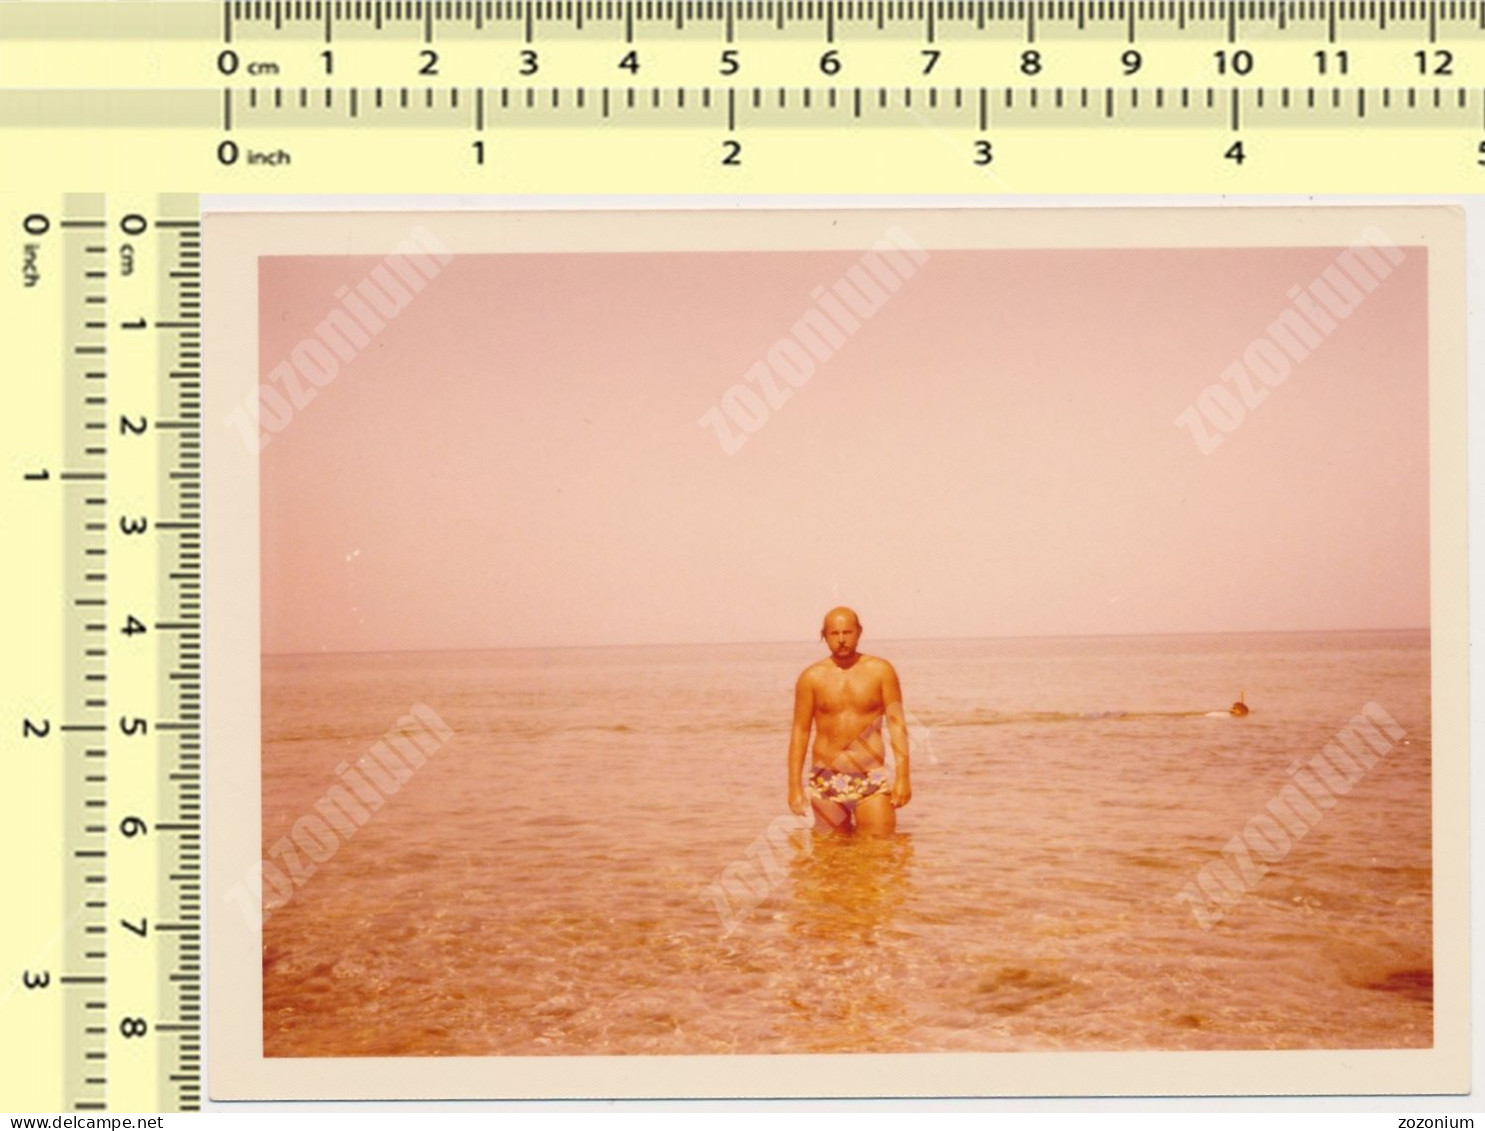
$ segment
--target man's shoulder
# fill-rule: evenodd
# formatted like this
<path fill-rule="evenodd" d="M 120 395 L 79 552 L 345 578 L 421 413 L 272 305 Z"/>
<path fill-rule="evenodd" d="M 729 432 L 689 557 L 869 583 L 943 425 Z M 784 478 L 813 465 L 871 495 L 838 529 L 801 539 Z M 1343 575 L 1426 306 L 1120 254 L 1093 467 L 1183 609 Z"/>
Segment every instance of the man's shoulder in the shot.
<path fill-rule="evenodd" d="M 896 673 L 893 665 L 885 658 L 860 652 L 855 670 L 859 675 L 882 676 Z M 836 670 L 832 658 L 828 656 L 807 666 L 800 674 L 797 682 L 811 682 L 824 673 Z"/>

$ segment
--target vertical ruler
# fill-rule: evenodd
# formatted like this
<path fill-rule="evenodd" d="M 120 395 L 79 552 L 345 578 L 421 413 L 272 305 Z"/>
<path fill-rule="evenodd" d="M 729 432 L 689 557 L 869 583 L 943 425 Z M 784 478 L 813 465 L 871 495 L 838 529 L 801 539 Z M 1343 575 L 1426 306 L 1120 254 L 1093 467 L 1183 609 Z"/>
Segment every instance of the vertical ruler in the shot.
<path fill-rule="evenodd" d="M 194 195 L 43 194 L 0 199 L 1 308 L 0 363 L 8 377 L 0 492 L 13 549 L 6 567 L 3 610 L 10 631 L 1 653 L 0 748 L 15 785 L 3 802 L 0 838 L 11 862 L 5 895 L 10 928 L 0 940 L 0 1051 L 16 1083 L 7 1086 L 8 1107 L 33 1111 L 192 1110 L 199 1106 L 201 942 L 200 552 L 200 224 Z"/>

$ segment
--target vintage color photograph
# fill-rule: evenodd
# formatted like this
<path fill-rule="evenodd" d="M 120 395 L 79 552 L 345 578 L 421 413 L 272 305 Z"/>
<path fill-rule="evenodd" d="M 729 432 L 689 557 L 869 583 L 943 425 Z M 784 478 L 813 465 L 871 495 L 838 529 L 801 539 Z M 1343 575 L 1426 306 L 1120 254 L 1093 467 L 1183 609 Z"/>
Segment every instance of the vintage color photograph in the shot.
<path fill-rule="evenodd" d="M 1261 246 L 945 248 L 890 212 L 853 248 L 466 253 L 413 216 L 394 254 L 266 254 L 257 261 L 258 388 L 232 414 L 259 467 L 262 689 L 262 1047 L 267 1058 L 1237 1050 L 1429 1049 L 1434 1043 L 1428 250 L 1373 208 L 1347 233 Z"/>

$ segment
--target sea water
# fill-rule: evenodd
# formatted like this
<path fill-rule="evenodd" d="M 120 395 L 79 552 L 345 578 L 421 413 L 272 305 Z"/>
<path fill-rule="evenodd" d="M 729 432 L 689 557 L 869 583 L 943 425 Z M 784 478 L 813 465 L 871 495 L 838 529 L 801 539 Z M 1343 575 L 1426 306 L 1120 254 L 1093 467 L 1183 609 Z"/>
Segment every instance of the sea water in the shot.
<path fill-rule="evenodd" d="M 786 808 L 786 757 L 794 679 L 825 651 L 818 643 L 264 657 L 263 671 L 263 852 L 283 882 L 263 929 L 264 1039 L 267 1056 L 625 1054 L 1428 1047 L 1432 1041 L 1429 640 L 1426 630 L 1346 633 L 861 642 L 898 667 L 911 724 L 913 797 L 889 840 L 824 837 L 796 830 Z M 1277 839 L 1269 803 L 1370 703 L 1392 722 L 1344 792 Z M 444 723 L 386 790 L 360 775 L 378 803 L 332 825 L 319 805 L 416 704 Z M 1221 714 L 1242 692 L 1252 714 Z"/>

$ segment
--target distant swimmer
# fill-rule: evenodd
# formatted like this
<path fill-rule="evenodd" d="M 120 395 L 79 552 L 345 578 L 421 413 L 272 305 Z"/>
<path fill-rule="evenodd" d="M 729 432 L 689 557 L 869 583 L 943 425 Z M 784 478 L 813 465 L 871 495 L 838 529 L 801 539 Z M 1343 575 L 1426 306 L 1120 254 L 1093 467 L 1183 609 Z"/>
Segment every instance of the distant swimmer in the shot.
<path fill-rule="evenodd" d="M 887 660 L 857 652 L 862 626 L 854 610 L 842 606 L 827 613 L 820 633 L 831 655 L 809 667 L 798 677 L 788 758 L 788 806 L 801 817 L 812 807 L 818 828 L 885 836 L 895 831 L 895 811 L 911 800 L 908 736 L 898 675 Z M 890 735 L 896 773 L 889 785 L 882 734 L 884 721 Z M 803 782 L 804 760 L 813 726 L 814 742 L 807 800 Z"/>

